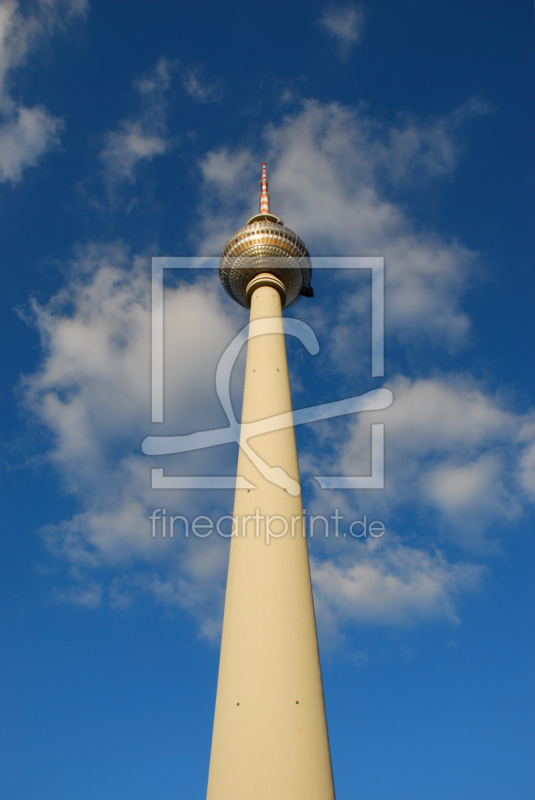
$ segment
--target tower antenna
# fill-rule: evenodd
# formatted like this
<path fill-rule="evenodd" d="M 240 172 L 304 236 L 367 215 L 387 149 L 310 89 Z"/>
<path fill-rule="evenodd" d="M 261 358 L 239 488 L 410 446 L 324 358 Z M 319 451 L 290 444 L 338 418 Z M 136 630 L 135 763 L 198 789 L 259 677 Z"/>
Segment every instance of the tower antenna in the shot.
<path fill-rule="evenodd" d="M 262 166 L 261 190 L 260 199 L 260 213 L 269 213 L 269 202 L 268 185 L 266 167 L 265 161 Z"/>

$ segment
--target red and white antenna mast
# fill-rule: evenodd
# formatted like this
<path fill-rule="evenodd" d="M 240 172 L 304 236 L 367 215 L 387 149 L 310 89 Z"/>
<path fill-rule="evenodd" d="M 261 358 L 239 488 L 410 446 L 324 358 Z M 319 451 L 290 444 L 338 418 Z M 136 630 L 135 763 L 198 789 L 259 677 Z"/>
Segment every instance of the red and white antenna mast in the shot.
<path fill-rule="evenodd" d="M 261 192 L 260 197 L 260 213 L 269 213 L 269 202 L 268 185 L 266 169 L 266 163 L 264 162 L 262 166 Z"/>

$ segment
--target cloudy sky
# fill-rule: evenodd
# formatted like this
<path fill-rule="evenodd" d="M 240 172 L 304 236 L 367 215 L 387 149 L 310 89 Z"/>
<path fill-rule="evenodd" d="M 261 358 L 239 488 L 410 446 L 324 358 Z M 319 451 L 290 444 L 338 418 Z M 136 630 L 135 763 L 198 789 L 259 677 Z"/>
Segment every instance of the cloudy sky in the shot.
<path fill-rule="evenodd" d="M 151 490 L 150 467 L 163 467 L 167 475 L 234 474 L 236 445 L 163 458 L 143 456 L 140 443 L 147 435 L 190 433 L 227 424 L 215 390 L 215 371 L 222 352 L 247 322 L 247 314 L 226 296 L 213 269 L 169 274 L 165 291 L 165 423 L 150 423 L 150 268 L 152 256 L 217 256 L 228 237 L 257 210 L 261 161 L 267 161 L 272 210 L 305 241 L 312 256 L 384 256 L 386 268 L 386 357 L 384 378 L 371 378 L 369 273 L 314 272 L 315 299 L 303 299 L 287 313 L 311 325 L 321 349 L 312 357 L 297 340 L 287 342 L 295 408 L 334 401 L 386 385 L 395 395 L 391 408 L 303 426 L 297 432 L 304 501 L 310 515 L 343 515 L 342 531 L 354 520 L 380 520 L 387 530 L 382 538 L 315 535 L 310 550 L 337 798 L 369 800 L 533 800 L 529 739 L 533 716 L 532 577 L 535 494 L 535 382 L 532 368 L 534 266 L 533 261 L 533 6 L 525 0 L 343 3 L 193 4 L 72 0 L 0 0 L 0 202 L 3 259 L 2 324 L 5 346 L 0 397 L 3 425 L 2 580 L 3 798 L 105 800 L 203 797 L 206 787 L 228 548 L 225 537 L 152 538 L 149 515 L 155 507 L 190 518 L 231 513 L 232 491 Z M 385 490 L 321 490 L 314 475 L 368 475 L 373 422 L 386 425 Z M 232 398 L 239 411 L 244 353 L 232 373 Z"/>

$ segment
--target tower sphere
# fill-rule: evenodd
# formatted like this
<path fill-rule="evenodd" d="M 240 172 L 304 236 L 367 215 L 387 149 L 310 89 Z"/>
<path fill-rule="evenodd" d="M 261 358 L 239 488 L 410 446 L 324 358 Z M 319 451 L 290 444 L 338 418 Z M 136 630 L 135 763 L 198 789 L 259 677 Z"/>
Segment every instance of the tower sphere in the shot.
<path fill-rule="evenodd" d="M 283 220 L 269 212 L 269 196 L 267 192 L 266 168 L 264 163 L 261 185 L 260 213 L 255 215 L 227 241 L 222 252 L 219 265 L 220 278 L 225 290 L 236 302 L 245 307 L 249 307 L 247 287 L 251 280 L 260 273 L 270 273 L 276 275 L 284 285 L 284 294 L 281 293 L 284 309 L 295 303 L 302 296 L 313 297 L 313 291 L 310 283 L 312 271 L 310 257 L 304 242 L 295 233 L 285 226 Z"/>

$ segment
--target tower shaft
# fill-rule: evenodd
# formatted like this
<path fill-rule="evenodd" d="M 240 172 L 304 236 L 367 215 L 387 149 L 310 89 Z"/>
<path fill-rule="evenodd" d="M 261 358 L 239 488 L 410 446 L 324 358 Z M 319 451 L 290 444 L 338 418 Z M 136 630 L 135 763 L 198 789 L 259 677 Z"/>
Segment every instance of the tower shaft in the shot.
<path fill-rule="evenodd" d="M 234 511 L 236 535 L 231 540 L 231 545 L 207 800 L 334 800 L 334 794 L 307 548 L 304 532 L 301 494 L 295 497 L 263 477 L 240 447 L 237 473 L 258 488 L 236 491 Z M 252 292 L 251 320 L 270 318 L 280 320 L 280 332 L 252 337 L 248 344 L 242 420 L 247 423 L 292 410 L 279 291 L 271 286 L 261 285 Z M 293 480 L 300 481 L 293 427 L 256 436 L 248 443 L 271 467 L 281 467 Z"/>

